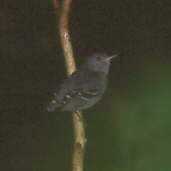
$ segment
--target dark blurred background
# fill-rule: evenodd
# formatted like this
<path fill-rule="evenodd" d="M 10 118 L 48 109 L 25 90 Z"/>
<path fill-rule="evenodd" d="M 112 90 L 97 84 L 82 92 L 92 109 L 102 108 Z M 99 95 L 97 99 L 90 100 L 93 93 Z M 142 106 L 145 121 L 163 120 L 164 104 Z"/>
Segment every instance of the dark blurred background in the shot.
<path fill-rule="evenodd" d="M 171 165 L 170 161 L 171 155 L 171 42 L 171 1 L 159 0 L 150 0 L 146 1 L 140 0 L 88 0 L 73 0 L 70 21 L 70 32 L 77 64 L 78 67 L 85 61 L 86 57 L 94 53 L 104 52 L 110 54 L 119 54 L 119 58 L 115 59 L 112 64 L 109 77 L 108 88 L 102 100 L 96 105 L 90 109 L 86 110 L 84 115 L 87 122 L 86 133 L 88 138 L 85 156 L 85 171 L 100 171 L 171 171 Z M 52 96 L 54 89 L 58 89 L 61 82 L 66 76 L 64 59 L 58 33 L 57 20 L 53 6 L 53 1 L 43 0 L 17 0 L 13 1 L 7 0 L 0 1 L 0 170 L 5 171 L 57 171 L 66 171 L 71 170 L 71 163 L 73 139 L 72 122 L 72 114 L 58 111 L 53 113 L 46 112 L 46 106 Z"/>

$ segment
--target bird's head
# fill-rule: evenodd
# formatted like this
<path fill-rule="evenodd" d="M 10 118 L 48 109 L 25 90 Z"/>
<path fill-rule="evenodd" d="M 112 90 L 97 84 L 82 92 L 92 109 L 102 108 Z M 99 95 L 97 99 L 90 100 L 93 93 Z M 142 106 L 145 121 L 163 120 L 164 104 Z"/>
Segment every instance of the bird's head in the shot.
<path fill-rule="evenodd" d="M 110 65 L 111 64 L 111 60 L 119 55 L 116 54 L 111 56 L 109 56 L 106 54 L 96 54 L 87 59 L 86 63 L 84 64 L 84 68 L 85 67 L 91 70 L 98 72 L 102 72 L 106 74 L 108 74 Z"/>

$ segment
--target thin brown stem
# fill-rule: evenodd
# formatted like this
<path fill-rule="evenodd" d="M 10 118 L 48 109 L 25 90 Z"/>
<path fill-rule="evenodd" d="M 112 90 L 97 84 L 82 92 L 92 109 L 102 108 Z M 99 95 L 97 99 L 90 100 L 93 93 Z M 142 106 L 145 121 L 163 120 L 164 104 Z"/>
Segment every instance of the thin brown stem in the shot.
<path fill-rule="evenodd" d="M 70 39 L 69 28 L 69 16 L 72 0 L 63 0 L 62 5 L 60 9 L 59 27 L 60 36 L 61 38 L 61 42 L 63 49 L 65 60 L 66 67 L 68 76 L 72 74 L 76 69 L 76 66 L 73 53 L 72 46 Z M 83 171 L 84 152 L 85 150 L 86 141 L 85 134 L 84 123 L 79 121 L 80 119 L 76 113 L 72 113 L 73 117 L 74 133 L 74 146 L 73 150 L 72 163 L 73 171 Z M 83 116 L 81 111 L 77 111 L 79 115 L 82 119 L 83 121 Z M 58 4 L 58 0 L 54 0 L 55 4 L 55 7 L 59 7 Z M 59 13 L 57 12 L 56 12 L 57 16 Z"/>

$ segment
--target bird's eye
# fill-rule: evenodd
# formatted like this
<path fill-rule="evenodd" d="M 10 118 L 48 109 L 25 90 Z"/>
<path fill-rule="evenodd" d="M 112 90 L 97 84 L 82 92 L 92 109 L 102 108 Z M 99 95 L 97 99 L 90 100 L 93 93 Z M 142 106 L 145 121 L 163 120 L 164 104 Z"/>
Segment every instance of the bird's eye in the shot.
<path fill-rule="evenodd" d="M 99 55 L 96 59 L 98 60 L 96 61 L 100 61 L 101 59 L 101 57 Z"/>

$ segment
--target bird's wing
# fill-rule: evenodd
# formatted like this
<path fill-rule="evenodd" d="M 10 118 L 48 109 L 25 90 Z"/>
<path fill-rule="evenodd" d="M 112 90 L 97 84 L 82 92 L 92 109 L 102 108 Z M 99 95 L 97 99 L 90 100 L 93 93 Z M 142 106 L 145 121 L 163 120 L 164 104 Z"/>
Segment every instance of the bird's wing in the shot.
<path fill-rule="evenodd" d="M 100 85 L 102 81 L 99 79 L 98 75 L 93 75 L 96 77 L 92 77 L 92 73 L 88 73 L 88 71 L 84 72 L 80 70 L 78 72 L 78 70 L 74 72 L 68 79 L 64 80 L 58 93 L 54 93 L 54 97 L 49 106 L 49 111 L 53 111 L 58 107 L 62 107 L 67 110 L 71 110 L 76 106 L 78 107 L 87 104 L 89 100 L 94 99 L 99 97 L 101 93 L 101 88 L 100 90 L 101 85 Z"/>
<path fill-rule="evenodd" d="M 98 99 L 99 95 L 100 95 L 98 90 L 94 89 L 95 90 L 91 89 L 93 90 L 81 89 L 81 88 L 79 89 L 74 89 L 67 92 L 64 97 L 62 101 L 63 105 L 63 109 L 61 110 L 71 111 L 72 109 L 72 111 L 83 108 L 84 107 L 91 105 L 90 102 L 90 100 L 92 104 L 93 101 L 97 101 L 94 99 Z"/>
<path fill-rule="evenodd" d="M 101 95 L 101 91 L 99 87 L 98 81 L 92 79 L 91 75 L 88 74 L 83 72 L 79 72 L 78 74 L 73 75 L 71 82 L 68 80 L 63 84 L 66 84 L 71 83 L 71 87 L 68 88 L 63 97 L 62 101 L 64 106 L 63 105 L 63 110 L 74 110 L 83 108 L 83 106 L 87 106 L 91 104 L 98 99 Z M 65 85 L 64 87 L 66 87 Z"/>
<path fill-rule="evenodd" d="M 59 89 L 60 90 L 56 92 L 55 91 L 53 95 L 54 95 L 53 99 L 50 104 L 52 104 L 52 106 L 56 106 L 55 105 L 59 106 L 63 105 L 64 102 L 65 104 L 65 99 L 66 99 L 72 95 L 74 95 L 74 92 L 76 92 L 71 90 L 76 90 L 80 84 L 79 81 L 80 83 L 80 77 L 81 79 L 82 72 L 81 72 L 77 70 L 78 71 L 76 71 L 68 78 L 64 80 L 63 81 Z"/>
<path fill-rule="evenodd" d="M 56 91 L 54 92 L 52 100 L 50 102 L 47 107 L 47 110 L 51 112 L 54 111 L 55 111 L 55 109 L 62 106 L 65 102 L 64 98 L 65 100 L 68 96 L 67 95 L 75 86 L 76 85 L 74 80 L 76 79 L 72 79 L 79 76 L 76 76 L 80 74 L 79 73 L 78 71 L 75 71 L 69 78 L 64 80 L 61 85 L 59 89 L 59 91 Z"/>

